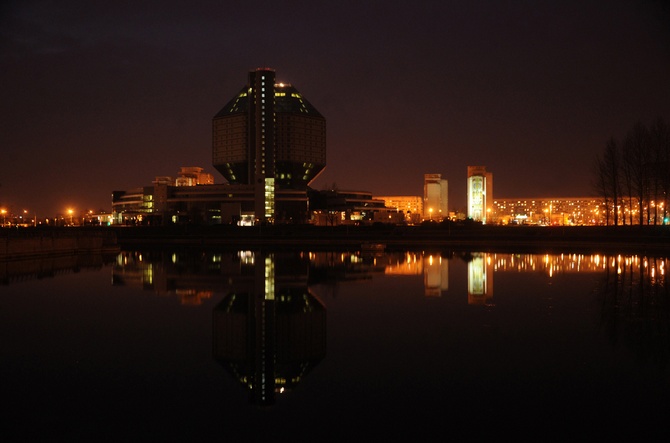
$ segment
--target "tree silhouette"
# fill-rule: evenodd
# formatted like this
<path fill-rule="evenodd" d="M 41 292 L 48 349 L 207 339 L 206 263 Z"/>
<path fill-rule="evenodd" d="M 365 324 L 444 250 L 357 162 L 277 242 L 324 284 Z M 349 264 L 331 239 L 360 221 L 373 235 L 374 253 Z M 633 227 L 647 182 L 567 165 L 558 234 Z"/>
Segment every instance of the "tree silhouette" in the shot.
<path fill-rule="evenodd" d="M 634 211 L 639 214 L 639 225 L 664 223 L 668 211 L 667 200 L 670 190 L 670 128 L 660 117 L 649 127 L 638 121 L 626 134 L 621 144 L 613 138 L 608 139 L 602 155 L 597 156 L 594 163 L 592 184 L 606 208 L 606 224 L 609 224 L 610 209 L 613 214 L 613 225 L 626 224 L 626 208 L 629 214 L 628 222 L 632 225 L 634 221 Z M 621 219 L 619 215 L 619 208 L 624 208 Z"/>

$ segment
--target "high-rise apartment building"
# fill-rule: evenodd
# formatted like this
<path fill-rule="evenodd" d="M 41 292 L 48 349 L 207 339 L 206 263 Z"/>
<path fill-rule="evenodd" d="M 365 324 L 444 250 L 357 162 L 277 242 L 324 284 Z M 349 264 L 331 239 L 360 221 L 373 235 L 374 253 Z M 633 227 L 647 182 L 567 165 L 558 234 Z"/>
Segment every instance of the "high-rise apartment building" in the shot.
<path fill-rule="evenodd" d="M 488 172 L 485 166 L 468 166 L 467 171 L 467 216 L 473 220 L 480 221 L 485 224 L 488 216 L 492 209 L 493 199 L 493 186 L 492 173 Z"/>
<path fill-rule="evenodd" d="M 602 198 L 592 197 L 544 197 L 522 198 L 496 198 L 492 204 L 493 209 L 491 213 L 490 223 L 500 224 L 569 225 L 591 225 L 606 224 L 606 210 Z M 627 207 L 619 208 L 620 216 L 631 217 Z"/>
<path fill-rule="evenodd" d="M 256 220 L 272 220 L 275 216 L 275 205 L 274 198 L 276 189 L 306 189 L 308 185 L 326 166 L 326 120 L 291 84 L 276 83 L 274 70 L 267 68 L 259 68 L 249 73 L 248 82 L 212 119 L 212 157 L 214 166 L 230 184 L 255 185 L 255 210 Z"/>
<path fill-rule="evenodd" d="M 423 216 L 425 220 L 433 220 L 440 221 L 449 215 L 448 206 L 448 181 L 441 178 L 441 174 L 424 174 L 424 193 Z"/>

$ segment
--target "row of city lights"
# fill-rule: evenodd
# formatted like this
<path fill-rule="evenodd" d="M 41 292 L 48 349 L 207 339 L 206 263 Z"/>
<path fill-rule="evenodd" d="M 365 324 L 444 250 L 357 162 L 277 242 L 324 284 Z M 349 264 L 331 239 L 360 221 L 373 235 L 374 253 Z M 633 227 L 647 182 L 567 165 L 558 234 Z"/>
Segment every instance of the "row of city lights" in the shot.
<path fill-rule="evenodd" d="M 65 220 L 69 217 L 69 225 L 74 225 L 75 219 L 75 209 L 69 208 L 65 210 L 67 217 L 63 215 L 58 215 L 52 218 L 46 218 L 42 220 L 38 220 L 37 214 L 32 214 L 32 218 L 29 214 L 29 210 L 24 209 L 21 214 L 15 214 L 9 211 L 5 208 L 0 208 L 0 218 L 1 222 L 0 227 L 28 226 L 31 224 L 35 226 L 43 224 L 50 224 L 55 223 L 59 220 Z M 94 213 L 94 210 L 90 210 L 85 213 L 81 213 L 76 219 L 77 221 L 84 217 L 92 217 Z"/>

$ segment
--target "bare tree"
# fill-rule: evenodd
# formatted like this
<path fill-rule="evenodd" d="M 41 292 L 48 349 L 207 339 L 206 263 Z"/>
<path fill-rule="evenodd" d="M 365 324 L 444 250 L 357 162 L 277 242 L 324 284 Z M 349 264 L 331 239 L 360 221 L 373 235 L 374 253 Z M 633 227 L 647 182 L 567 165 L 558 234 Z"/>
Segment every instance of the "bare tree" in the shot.
<path fill-rule="evenodd" d="M 607 142 L 602 156 L 597 156 L 593 169 L 593 185 L 598 195 L 602 196 L 607 210 L 606 221 L 609 225 L 609 211 L 613 210 L 614 225 L 626 224 L 626 215 L 619 216 L 619 207 L 627 208 L 629 212 L 629 224 L 634 224 L 634 213 L 639 213 L 639 225 L 664 223 L 669 213 L 668 200 L 670 193 L 670 127 L 660 117 L 649 128 L 639 121 L 628 131 L 622 144 L 612 138 Z"/>
<path fill-rule="evenodd" d="M 634 126 L 627 134 L 623 146 L 623 155 L 624 161 L 630 169 L 630 176 L 632 191 L 637 203 L 640 219 L 640 225 L 644 224 L 645 217 L 648 225 L 650 216 L 650 208 L 648 204 L 649 198 L 649 171 L 650 167 L 649 154 L 650 149 L 649 142 L 649 131 L 642 123 L 638 122 Z"/>
<path fill-rule="evenodd" d="M 667 204 L 667 199 L 670 192 L 670 130 L 663 120 L 659 118 L 652 125 L 649 131 L 651 150 L 653 154 L 653 162 L 654 166 L 653 175 L 653 197 L 655 202 L 654 215 L 654 224 L 656 224 L 658 217 L 658 208 L 661 207 L 661 223 L 664 223 L 668 211 Z"/>
<path fill-rule="evenodd" d="M 605 215 L 606 225 L 609 225 L 609 208 L 611 200 L 610 188 L 608 184 L 607 171 L 606 164 L 603 157 L 597 156 L 593 168 L 594 178 L 592 184 L 597 194 L 602 197 L 605 210 Z"/>
<path fill-rule="evenodd" d="M 630 162 L 627 161 L 628 153 L 624 144 L 622 151 L 621 173 L 622 193 L 622 199 L 624 195 L 627 202 L 629 217 L 629 225 L 633 225 L 634 214 L 633 207 L 634 197 L 632 178 L 633 171 Z"/>
<path fill-rule="evenodd" d="M 602 157 L 597 157 L 594 166 L 594 187 L 599 195 L 603 197 L 606 214 L 606 224 L 609 225 L 610 210 L 612 210 L 614 227 L 619 224 L 619 218 L 618 209 L 621 199 L 621 156 L 617 142 L 612 137 L 606 144 Z"/>
<path fill-rule="evenodd" d="M 612 137 L 606 144 L 605 152 L 603 157 L 604 165 L 606 169 L 607 184 L 610 189 L 610 193 L 612 201 L 613 215 L 613 222 L 616 227 L 619 223 L 619 214 L 618 209 L 620 202 L 621 189 L 620 180 L 621 156 L 619 152 L 618 146 L 615 140 Z"/>

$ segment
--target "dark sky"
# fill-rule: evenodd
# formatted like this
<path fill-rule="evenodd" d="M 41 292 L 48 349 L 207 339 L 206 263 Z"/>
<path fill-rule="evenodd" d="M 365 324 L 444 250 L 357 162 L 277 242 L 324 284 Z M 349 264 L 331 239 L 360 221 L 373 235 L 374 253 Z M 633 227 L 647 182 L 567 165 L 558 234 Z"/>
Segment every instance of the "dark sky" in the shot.
<path fill-rule="evenodd" d="M 246 82 L 248 71 L 260 66 L 275 68 L 278 81 L 291 82 L 327 119 L 328 167 L 312 185 L 319 190 L 334 183 L 341 189 L 367 190 L 377 195 L 422 195 L 424 173 L 441 173 L 449 182 L 450 208 L 465 206 L 466 166 L 483 164 L 493 173 L 495 197 L 578 196 L 592 194 L 590 169 L 609 137 L 621 138 L 638 120 L 648 124 L 660 116 L 670 123 L 670 9 L 661 1 L 346 1 L 31 1 L 4 2 L 0 9 L 0 205 L 48 216 L 72 206 L 77 210 L 111 210 L 111 192 L 150 184 L 156 175 L 176 175 L 181 166 L 202 166 L 220 183 L 224 181 L 211 165 L 211 119 Z"/>

